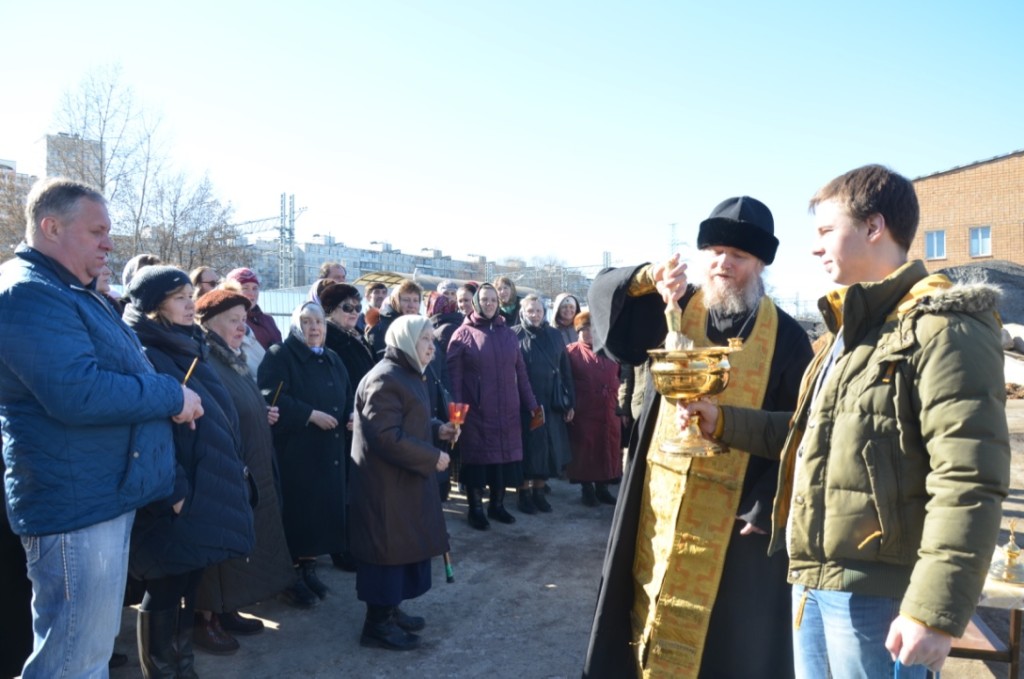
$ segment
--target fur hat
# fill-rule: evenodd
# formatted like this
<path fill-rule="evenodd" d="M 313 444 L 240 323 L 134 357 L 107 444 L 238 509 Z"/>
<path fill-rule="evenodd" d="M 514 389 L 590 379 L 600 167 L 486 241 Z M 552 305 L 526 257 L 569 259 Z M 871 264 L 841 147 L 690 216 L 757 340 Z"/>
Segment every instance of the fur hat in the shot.
<path fill-rule="evenodd" d="M 154 312 L 171 292 L 183 286 L 191 284 L 188 274 L 180 269 L 172 266 L 161 265 L 145 266 L 136 272 L 128 284 L 126 292 L 133 306 L 143 313 Z"/>
<path fill-rule="evenodd" d="M 700 224 L 697 242 L 698 250 L 717 245 L 734 247 L 756 256 L 766 264 L 771 264 L 774 260 L 779 243 L 778 239 L 774 236 L 774 220 L 771 212 L 762 202 L 747 196 L 726 199 L 714 209 L 709 217 Z"/>
<path fill-rule="evenodd" d="M 585 326 L 589 326 L 591 323 L 591 315 L 589 311 L 580 311 L 574 318 L 574 327 L 577 331 L 581 328 Z"/>
<path fill-rule="evenodd" d="M 343 302 L 350 299 L 362 300 L 356 287 L 346 283 L 331 282 L 333 283 L 321 289 L 319 296 L 321 304 L 326 315 L 330 315 Z"/>
<path fill-rule="evenodd" d="M 197 318 L 201 323 L 229 309 L 242 305 L 247 312 L 251 307 L 251 302 L 245 297 L 239 293 L 223 289 L 214 289 L 198 299 L 195 304 L 195 313 Z"/>

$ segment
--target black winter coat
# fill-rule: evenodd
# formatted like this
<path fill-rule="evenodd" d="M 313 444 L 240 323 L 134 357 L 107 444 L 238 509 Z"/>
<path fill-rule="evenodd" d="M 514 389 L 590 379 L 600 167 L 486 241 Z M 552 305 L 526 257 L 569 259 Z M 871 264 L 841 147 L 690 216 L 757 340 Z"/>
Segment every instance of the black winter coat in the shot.
<path fill-rule="evenodd" d="M 385 310 L 382 310 L 377 323 L 371 328 L 366 331 L 366 340 L 371 346 L 375 362 L 383 358 L 386 346 L 385 339 L 387 330 L 392 322 L 402 314 L 398 311 L 389 307 Z"/>
<path fill-rule="evenodd" d="M 279 500 L 275 458 L 271 429 L 267 421 L 267 405 L 249 372 L 245 357 L 233 353 L 216 333 L 207 333 L 212 367 L 224 385 L 237 409 L 240 423 L 243 459 L 258 493 L 259 502 L 254 511 L 256 541 L 252 553 L 243 558 L 230 559 L 206 569 L 197 594 L 197 609 L 218 612 L 233 611 L 269 598 L 291 584 L 295 577 L 283 527 Z"/>
<path fill-rule="evenodd" d="M 254 523 L 247 472 L 241 457 L 241 440 L 237 413 L 229 394 L 208 362 L 208 348 L 198 327 L 168 327 L 148 318 L 129 305 L 124 320 L 137 334 L 157 372 L 183 380 L 194 360 L 199 359 L 187 385 L 202 398 L 204 415 L 196 421 L 194 430 L 186 424 L 174 424 L 175 455 L 178 466 L 174 493 L 167 499 L 152 503 L 138 510 L 132 531 L 129 570 L 137 579 L 152 579 L 189 572 L 232 558 L 250 554 L 255 542 Z M 174 515 L 173 504 L 185 498 L 180 514 Z"/>
<path fill-rule="evenodd" d="M 563 408 L 557 403 L 559 383 L 565 386 L 570 397 L 571 407 L 575 407 L 575 394 L 574 381 L 567 352 L 560 333 L 545 322 L 540 327 L 517 325 L 513 329 L 518 339 L 532 390 L 539 405 L 544 407 L 546 418 L 544 426 L 530 432 L 530 414 L 524 410 L 521 416 L 523 437 L 523 472 L 526 479 L 539 478 L 544 479 L 557 476 L 572 458 L 567 426 L 563 418 Z"/>
<path fill-rule="evenodd" d="M 352 334 L 342 329 L 328 320 L 327 325 L 325 346 L 335 352 L 342 361 L 348 373 L 351 385 L 354 390 L 365 375 L 370 371 L 377 361 L 369 344 L 361 337 Z"/>
<path fill-rule="evenodd" d="M 426 384 L 423 377 L 400 351 L 388 347 L 384 358 L 361 383 L 356 396 L 357 413 L 354 430 L 352 495 L 351 550 L 355 558 L 368 563 L 382 565 L 412 564 L 444 553 L 450 548 L 435 476 L 436 467 L 441 450 L 434 440 L 440 421 L 431 418 Z"/>
<path fill-rule="evenodd" d="M 289 548 L 293 558 L 339 553 L 346 550 L 346 511 L 347 477 L 345 458 L 349 455 L 346 443 L 346 423 L 352 410 L 353 392 L 345 366 L 337 355 L 328 348 L 318 355 L 292 334 L 283 343 L 272 345 L 258 370 L 258 384 L 266 402 L 271 404 L 280 384 L 280 394 L 276 402 L 281 416 L 272 429 L 281 478 L 284 525 Z M 313 410 L 324 412 L 338 419 L 338 426 L 331 430 L 323 430 L 307 421 Z"/>

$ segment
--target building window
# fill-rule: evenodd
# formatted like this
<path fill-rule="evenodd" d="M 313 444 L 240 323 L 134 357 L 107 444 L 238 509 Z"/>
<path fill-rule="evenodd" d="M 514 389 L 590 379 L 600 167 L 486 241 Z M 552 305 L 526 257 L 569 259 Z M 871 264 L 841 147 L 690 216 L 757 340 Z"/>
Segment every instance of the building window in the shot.
<path fill-rule="evenodd" d="M 986 257 L 991 256 L 991 244 L 990 227 L 984 226 L 982 227 L 973 227 L 969 229 L 970 257 Z"/>
<path fill-rule="evenodd" d="M 925 233 L 926 241 L 926 259 L 943 259 L 946 257 L 945 246 L 945 231 L 931 231 Z"/>

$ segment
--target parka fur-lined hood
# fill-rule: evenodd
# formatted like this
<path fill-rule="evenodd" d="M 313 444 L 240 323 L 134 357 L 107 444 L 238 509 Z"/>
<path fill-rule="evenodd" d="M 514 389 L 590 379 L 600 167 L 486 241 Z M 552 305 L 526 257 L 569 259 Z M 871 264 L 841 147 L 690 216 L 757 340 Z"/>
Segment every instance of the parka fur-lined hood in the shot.
<path fill-rule="evenodd" d="M 976 314 L 996 311 L 999 302 L 1003 295 L 1002 289 L 996 285 L 982 282 L 953 284 L 949 287 L 944 289 L 937 289 L 923 297 L 918 298 L 913 308 L 923 313 L 958 312 Z"/>

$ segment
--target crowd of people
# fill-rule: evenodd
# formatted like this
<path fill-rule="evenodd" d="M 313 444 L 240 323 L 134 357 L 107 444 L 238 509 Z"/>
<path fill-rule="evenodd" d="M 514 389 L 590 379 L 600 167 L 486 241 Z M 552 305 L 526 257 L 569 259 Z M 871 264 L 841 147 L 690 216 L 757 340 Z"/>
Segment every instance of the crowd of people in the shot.
<path fill-rule="evenodd" d="M 417 648 L 426 621 L 399 606 L 430 588 L 432 560 L 450 549 L 441 506 L 457 481 L 469 499 L 468 521 L 475 528 L 516 521 L 504 504 L 506 489 L 515 491 L 521 513 L 551 512 L 545 480 L 563 475 L 574 458 L 570 442 L 577 382 L 590 380 L 586 365 L 572 372 L 566 340 L 547 323 L 542 299 L 532 294 L 520 300 L 510 279 L 480 284 L 442 281 L 430 292 L 411 280 L 354 287 L 341 263 L 327 262 L 285 330 L 260 307 L 260 275 L 244 266 L 222 274 L 208 265 L 187 272 L 150 254 L 134 255 L 123 268 L 120 294 L 112 288 L 110 222 L 103 196 L 84 184 L 62 179 L 41 180 L 28 197 L 26 242 L 0 273 L 1 330 L 12 338 L 0 353 L 0 423 L 4 429 L 5 507 L 13 533 L 6 555 L 21 563 L 11 580 L 31 583 L 32 596 L 4 615 L 22 624 L 3 654 L 18 657 L 7 671 L 27 677 L 100 676 L 125 658 L 112 653 L 123 605 L 136 605 L 139 662 L 145 677 L 196 677 L 195 648 L 221 655 L 239 651 L 237 636 L 261 633 L 263 622 L 238 611 L 273 597 L 299 609 L 311 608 L 331 594 L 317 572 L 320 556 L 355 574 L 356 596 L 367 605 L 361 644 L 395 650 Z M 606 484 L 621 476 L 621 450 L 616 443 L 580 452 L 576 465 Z M 599 418 L 616 407 L 616 388 L 588 395 Z M 459 429 L 447 420 L 452 403 L 469 404 L 469 413 Z M 35 341 L 30 326 L 51 334 L 46 343 Z"/>
<path fill-rule="evenodd" d="M 769 207 L 748 195 L 725 199 L 698 227 L 699 262 L 664 261 L 600 272 L 584 305 L 572 294 L 557 295 L 549 313 L 538 295 L 521 295 L 507 276 L 481 283 L 444 280 L 429 292 L 412 280 L 356 288 L 339 262 L 326 262 L 283 334 L 259 305 L 260 279 L 251 269 L 185 271 L 144 254 L 131 258 L 122 273 L 123 297 L 110 288 L 110 219 L 102 194 L 64 178 L 41 180 L 28 196 L 26 241 L 0 270 L 0 411 L 8 534 L 3 535 L 5 576 L 32 583 L 20 629 L 4 636 L 6 653 L 28 640 L 23 677 L 106 676 L 124 604 L 138 604 L 138 656 L 145 677 L 197 677 L 194 647 L 221 654 L 239 650 L 235 635 L 260 633 L 263 622 L 238 610 L 273 596 L 304 610 L 331 595 L 317 573 L 320 556 L 355 574 L 356 594 L 367 605 L 360 644 L 392 650 L 416 649 L 427 621 L 400 606 L 430 589 L 432 560 L 450 549 L 441 506 L 457 483 L 467 497 L 467 522 L 476 531 L 518 521 L 505 494 L 513 490 L 520 516 L 554 513 L 547 482 L 558 476 L 578 485 L 583 506 L 615 505 L 584 672 L 584 677 L 918 677 L 939 669 L 972 615 L 996 540 L 1010 469 L 995 289 L 983 284 L 955 285 L 906 257 L 919 220 L 913 185 L 887 168 L 871 164 L 835 178 L 813 196 L 816 254 L 838 287 L 820 301 L 828 332 L 813 348 L 805 331 L 766 295 L 762 275 L 780 247 Z M 730 387 L 717 398 L 669 407 L 642 369 L 670 332 L 669 318 L 699 348 L 743 339 L 743 349 L 730 357 Z M 686 458 L 661 447 L 695 417 L 702 436 L 720 445 L 723 454 Z M 701 284 L 690 281 L 689 265 L 700 266 Z"/>

